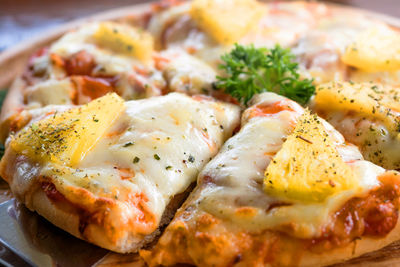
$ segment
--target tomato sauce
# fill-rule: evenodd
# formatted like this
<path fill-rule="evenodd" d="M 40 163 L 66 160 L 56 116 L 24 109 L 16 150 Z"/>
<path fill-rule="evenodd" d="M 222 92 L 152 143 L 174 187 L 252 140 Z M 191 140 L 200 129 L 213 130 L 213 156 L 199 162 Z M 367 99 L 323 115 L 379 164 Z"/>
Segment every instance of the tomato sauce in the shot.
<path fill-rule="evenodd" d="M 393 172 L 388 172 L 379 177 L 383 184 L 377 188 L 370 191 L 366 197 L 355 197 L 346 202 L 343 207 L 336 212 L 334 216 L 334 227 L 325 230 L 320 238 L 310 240 L 308 245 L 312 251 L 323 251 L 337 247 L 343 246 L 362 237 L 362 236 L 376 238 L 380 238 L 384 237 L 394 229 L 398 220 L 398 212 L 400 204 L 400 175 Z"/>
<path fill-rule="evenodd" d="M 282 100 L 269 105 L 262 104 L 258 105 L 257 105 L 249 109 L 249 118 L 267 116 L 279 113 L 279 112 L 287 110 L 288 111 L 295 111 L 290 100 Z"/>

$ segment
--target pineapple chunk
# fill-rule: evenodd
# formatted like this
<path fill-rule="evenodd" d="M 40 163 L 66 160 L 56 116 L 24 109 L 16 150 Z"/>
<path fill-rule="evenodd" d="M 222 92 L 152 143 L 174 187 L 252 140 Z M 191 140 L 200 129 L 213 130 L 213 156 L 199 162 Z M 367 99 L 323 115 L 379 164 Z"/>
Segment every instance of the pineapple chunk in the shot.
<path fill-rule="evenodd" d="M 140 29 L 125 25 L 112 22 L 104 22 L 99 24 L 98 30 L 94 33 L 94 38 L 97 44 L 103 47 L 111 50 L 115 52 L 123 54 L 129 56 L 135 57 L 143 61 L 147 61 L 151 58 L 154 48 L 154 44 L 153 37 L 148 33 Z"/>
<path fill-rule="evenodd" d="M 121 113 L 125 109 L 123 99 L 114 93 L 104 96 L 80 107 L 71 109 L 62 113 L 56 114 L 34 123 L 20 132 L 11 140 L 10 145 L 16 152 L 28 156 L 32 159 L 42 162 L 46 162 L 50 161 L 58 164 L 62 164 L 73 167 L 83 160 L 85 156 L 111 126 L 113 122 Z"/>
<path fill-rule="evenodd" d="M 342 60 L 345 64 L 356 67 L 364 71 L 370 72 L 389 71 L 400 70 L 400 34 L 396 31 L 386 28 L 373 28 L 361 33 L 352 44 L 347 47 L 342 57 Z"/>
<path fill-rule="evenodd" d="M 264 181 L 264 189 L 268 194 L 285 199 L 306 202 L 323 202 L 326 198 L 339 192 L 357 187 L 357 180 L 352 170 L 343 160 L 337 152 L 335 145 L 327 133 L 320 119 L 306 110 L 299 120 L 293 133 L 287 139 L 266 170 Z"/>
<path fill-rule="evenodd" d="M 220 43 L 225 44 L 231 44 L 237 41 L 247 33 L 260 19 L 263 13 L 264 7 L 255 0 L 193 0 L 191 8 L 191 15 L 201 29 L 207 33 Z"/>
<path fill-rule="evenodd" d="M 400 118 L 399 114 L 400 110 L 400 91 L 389 86 L 383 86 L 379 84 L 367 83 L 331 82 L 317 87 L 314 101 L 316 110 L 325 109 L 329 105 L 329 109 L 351 111 L 381 120 L 385 122 L 389 129 L 394 130 L 398 129 L 400 124 Z"/>

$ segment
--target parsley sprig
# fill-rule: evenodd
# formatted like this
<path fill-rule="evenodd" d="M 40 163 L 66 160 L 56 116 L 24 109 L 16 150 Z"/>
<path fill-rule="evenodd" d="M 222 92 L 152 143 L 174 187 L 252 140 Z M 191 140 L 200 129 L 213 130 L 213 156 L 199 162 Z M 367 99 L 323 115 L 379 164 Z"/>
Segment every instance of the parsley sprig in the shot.
<path fill-rule="evenodd" d="M 226 77 L 217 76 L 216 88 L 220 89 L 223 88 L 225 92 L 231 95 L 245 105 L 246 105 L 253 95 L 267 91 L 274 92 L 287 97 L 302 104 L 306 104 L 316 89 L 309 78 L 301 80 L 298 73 L 298 64 L 294 61 L 294 55 L 291 54 L 289 49 L 284 49 L 277 45 L 272 49 L 260 48 L 256 48 L 252 45 L 246 46 L 235 44 L 234 49 L 229 53 L 222 56 L 221 59 L 225 62 L 218 67 L 227 73 Z"/>

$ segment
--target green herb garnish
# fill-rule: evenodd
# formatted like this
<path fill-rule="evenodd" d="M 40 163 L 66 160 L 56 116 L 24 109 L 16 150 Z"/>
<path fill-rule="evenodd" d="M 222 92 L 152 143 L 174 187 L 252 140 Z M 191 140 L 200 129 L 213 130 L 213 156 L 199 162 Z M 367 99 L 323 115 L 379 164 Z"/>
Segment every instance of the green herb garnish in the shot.
<path fill-rule="evenodd" d="M 246 46 L 235 44 L 235 48 L 229 53 L 222 56 L 221 59 L 225 62 L 218 67 L 224 70 L 228 76 L 224 77 L 217 76 L 218 81 L 215 84 L 218 89 L 224 88 L 225 92 L 231 95 L 245 105 L 246 105 L 253 95 L 268 91 L 274 92 L 289 98 L 302 104 L 306 104 L 314 92 L 316 87 L 312 84 L 313 80 L 307 79 L 300 80 L 300 76 L 298 73 L 298 64 L 294 61 L 294 55 L 290 53 L 290 49 L 284 49 L 277 45 L 272 49 L 262 48 L 256 48 L 252 45 Z"/>
<path fill-rule="evenodd" d="M 134 145 L 134 142 L 128 142 L 124 144 L 123 147 L 128 147 Z"/>

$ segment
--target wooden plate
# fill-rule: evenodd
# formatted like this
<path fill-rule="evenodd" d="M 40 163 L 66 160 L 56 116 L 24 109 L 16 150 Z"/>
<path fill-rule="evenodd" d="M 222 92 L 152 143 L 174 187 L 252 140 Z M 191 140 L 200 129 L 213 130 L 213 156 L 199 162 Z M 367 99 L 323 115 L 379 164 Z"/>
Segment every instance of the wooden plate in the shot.
<path fill-rule="evenodd" d="M 72 21 L 45 32 L 32 39 L 22 42 L 18 45 L 6 50 L 0 54 L 0 89 L 4 89 L 8 87 L 17 76 L 22 73 L 31 54 L 38 49 L 47 45 L 54 41 L 68 31 L 88 22 L 107 20 L 127 20 L 151 10 L 151 3 L 145 3 L 111 10 L 80 19 Z M 366 254 L 360 257 L 341 264 L 333 265 L 336 267 L 351 267 L 372 266 L 376 267 L 387 266 L 400 266 L 400 240 L 380 250 Z M 143 262 L 139 259 L 137 254 L 130 254 L 122 255 L 111 251 L 103 260 L 95 265 L 99 267 L 118 266 L 144 266 Z M 383 14 L 345 6 L 336 4 L 327 4 L 328 6 L 340 9 L 352 10 L 356 12 L 362 13 L 369 17 L 383 21 L 392 26 L 400 29 L 400 19 Z M 0 202 L 8 198 L 9 194 L 8 190 L 4 188 L 4 183 L 0 182 Z"/>

